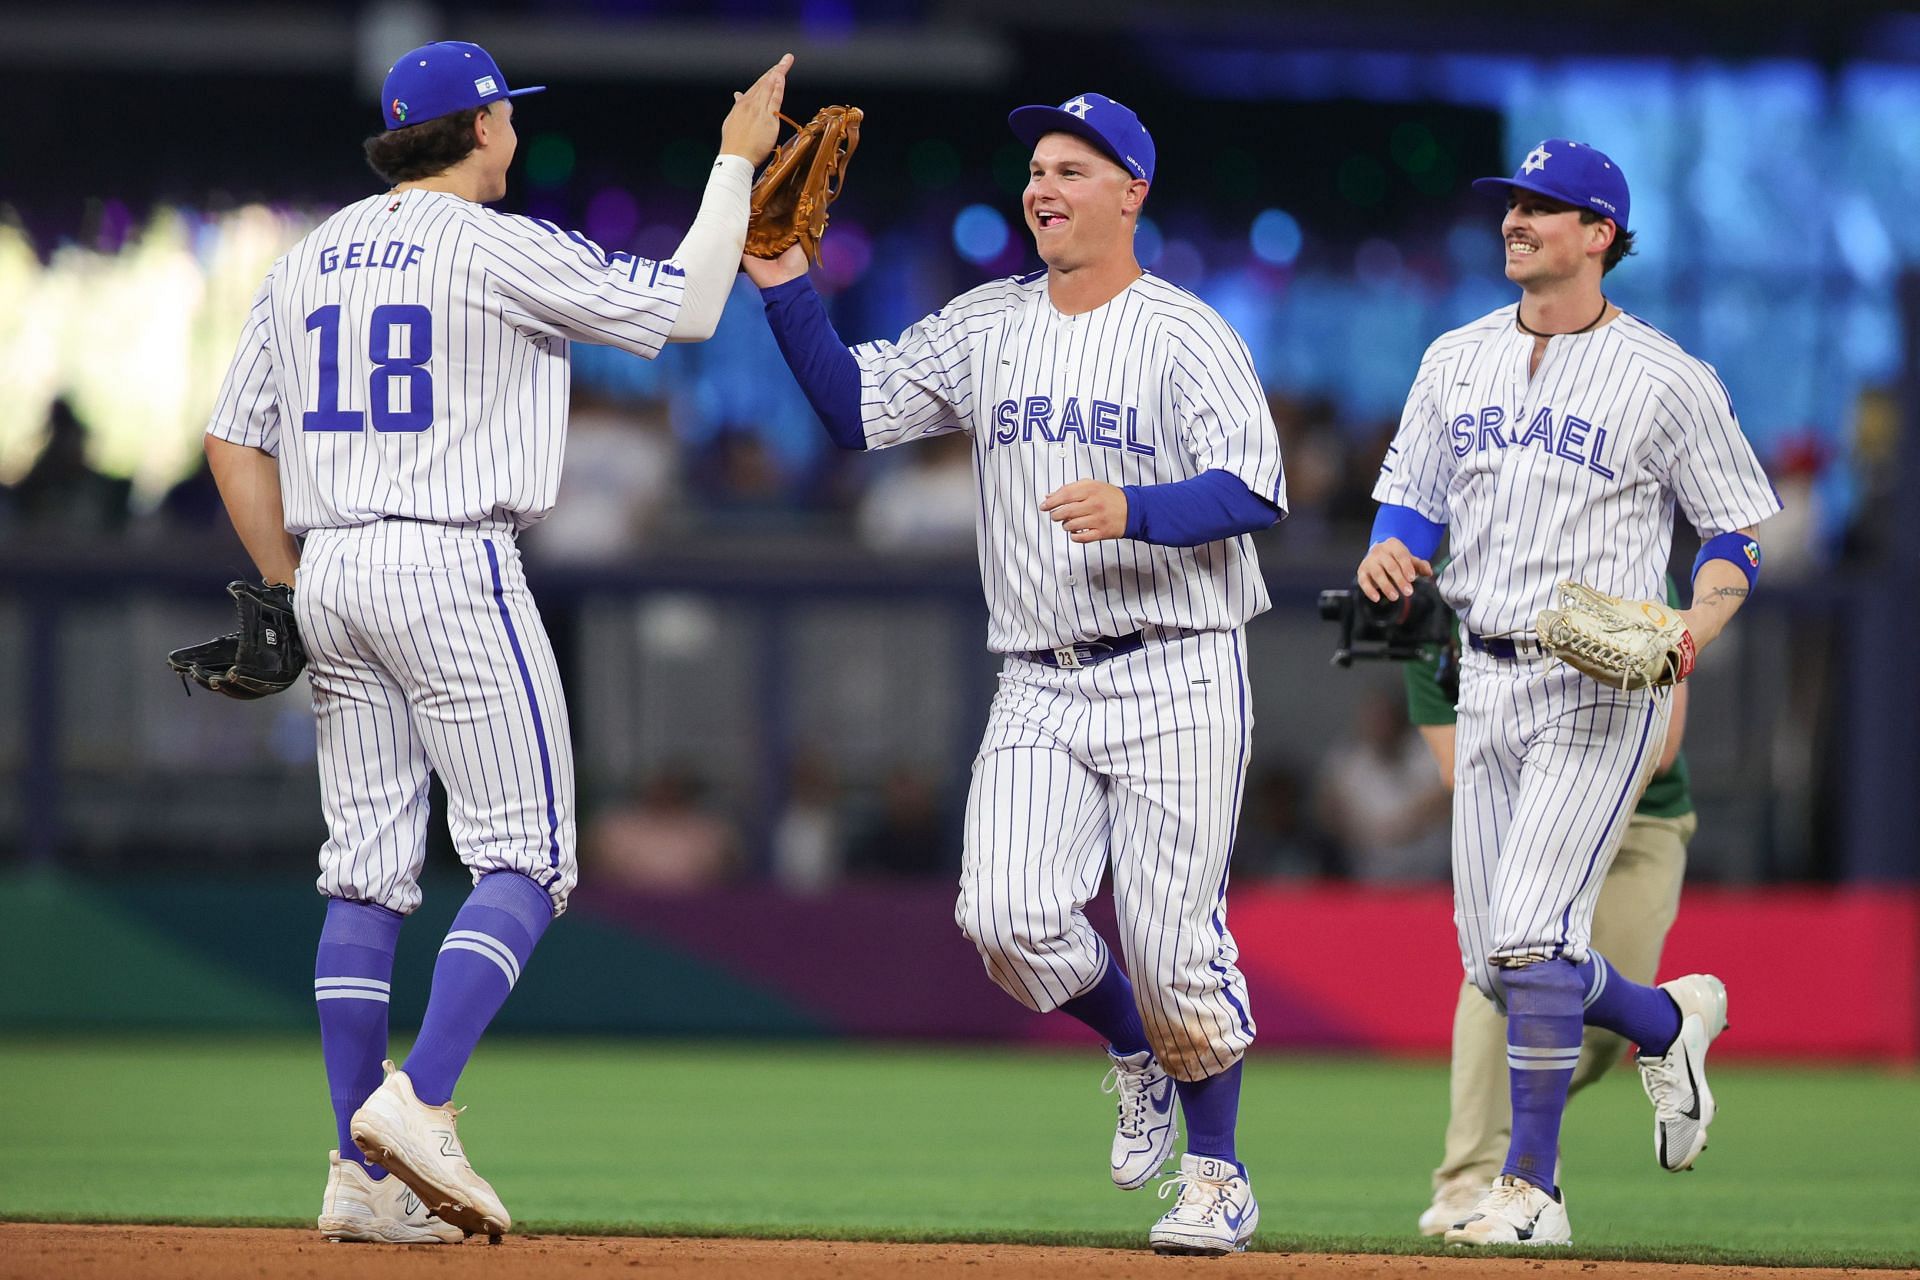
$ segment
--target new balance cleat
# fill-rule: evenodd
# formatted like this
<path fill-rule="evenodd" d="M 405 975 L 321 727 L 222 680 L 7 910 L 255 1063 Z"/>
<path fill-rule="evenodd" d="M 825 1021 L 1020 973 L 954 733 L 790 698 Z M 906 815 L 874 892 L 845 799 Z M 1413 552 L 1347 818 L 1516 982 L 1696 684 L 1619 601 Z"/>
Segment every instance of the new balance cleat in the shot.
<path fill-rule="evenodd" d="M 1176 1086 L 1148 1049 L 1126 1056 L 1109 1053 L 1113 1064 L 1102 1091 L 1118 1094 L 1117 1125 L 1112 1145 L 1110 1166 L 1113 1183 L 1125 1191 L 1143 1187 L 1165 1165 L 1178 1134 L 1174 1113 Z"/>
<path fill-rule="evenodd" d="M 456 1133 L 457 1108 L 429 1105 L 417 1099 L 408 1076 L 388 1062 L 386 1080 L 351 1118 L 350 1134 L 367 1158 L 394 1173 L 418 1195 L 430 1212 L 470 1234 L 486 1234 L 494 1243 L 511 1228 L 511 1217 L 489 1184 L 471 1168 Z"/>
<path fill-rule="evenodd" d="M 329 1151 L 330 1170 L 317 1226 L 330 1241 L 405 1244 L 457 1244 L 464 1240 L 466 1232 L 432 1215 L 413 1191 L 397 1175 L 375 1180 L 356 1161 L 343 1161 L 337 1151 Z"/>

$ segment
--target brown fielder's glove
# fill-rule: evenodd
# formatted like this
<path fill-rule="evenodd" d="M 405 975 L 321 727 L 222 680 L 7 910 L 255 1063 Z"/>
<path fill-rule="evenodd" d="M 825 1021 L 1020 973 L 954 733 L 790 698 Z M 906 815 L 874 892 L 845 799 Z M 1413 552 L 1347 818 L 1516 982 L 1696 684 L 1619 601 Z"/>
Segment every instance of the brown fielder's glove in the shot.
<path fill-rule="evenodd" d="M 240 630 L 215 639 L 173 651 L 167 658 L 171 670 L 205 688 L 236 699 L 249 700 L 283 691 L 297 680 L 307 661 L 294 616 L 292 588 L 281 585 L 258 585 L 244 581 L 233 581 L 226 590 L 235 600 Z"/>
<path fill-rule="evenodd" d="M 1686 679 L 1695 663 L 1695 642 L 1677 612 L 1653 600 L 1623 600 L 1569 580 L 1558 585 L 1558 607 L 1541 610 L 1534 625 L 1540 644 L 1556 657 L 1597 680 L 1622 689 L 1670 685 Z"/>
<path fill-rule="evenodd" d="M 863 111 L 853 107 L 831 106 L 822 108 L 805 127 L 783 115 L 779 117 L 798 131 L 776 149 L 751 190 L 751 215 L 744 251 L 755 258 L 774 259 L 795 243 L 801 244 L 810 263 L 818 265 L 829 205 L 839 196 L 843 175 L 857 146 Z"/>

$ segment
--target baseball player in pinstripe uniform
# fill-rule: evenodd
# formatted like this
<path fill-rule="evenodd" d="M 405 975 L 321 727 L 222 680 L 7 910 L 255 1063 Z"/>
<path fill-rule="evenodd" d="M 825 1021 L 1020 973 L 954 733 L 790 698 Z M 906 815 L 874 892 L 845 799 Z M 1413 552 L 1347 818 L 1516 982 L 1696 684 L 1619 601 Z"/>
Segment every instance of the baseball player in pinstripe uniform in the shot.
<path fill-rule="evenodd" d="M 1666 736 L 1652 779 L 1630 817 L 1620 845 L 1606 874 L 1593 913 L 1592 943 L 1622 975 L 1642 984 L 1653 982 L 1666 936 L 1677 915 L 1684 876 L 1687 846 L 1698 826 L 1689 791 L 1689 768 L 1682 748 L 1690 686 L 1675 685 Z M 1510 1143 L 1511 1115 L 1506 1061 L 1507 1017 L 1469 981 L 1463 981 L 1456 1003 L 1451 1040 L 1450 1107 L 1441 1166 L 1433 1171 L 1433 1199 L 1417 1220 L 1422 1235 L 1439 1235 L 1471 1212 L 1496 1178 Z M 1438 656 L 1404 665 L 1408 715 L 1430 750 L 1449 790 L 1454 780 L 1456 712 L 1452 695 L 1442 688 Z M 1599 1026 L 1584 1028 L 1581 1055 L 1569 1083 L 1570 1097 L 1598 1079 L 1620 1060 L 1625 1046 L 1620 1036 Z M 1669 574 L 1663 582 L 1670 607 L 1680 608 L 1677 585 Z"/>
<path fill-rule="evenodd" d="M 771 151 L 789 57 L 735 99 L 698 216 L 673 257 L 659 263 L 608 251 L 551 223 L 494 213 L 516 147 L 512 98 L 500 69 L 480 46 L 444 41 L 405 53 L 387 74 L 381 104 L 387 131 L 367 141 L 368 160 L 392 189 L 340 209 L 275 263 L 259 291 L 207 432 L 207 453 L 232 521 L 266 581 L 290 584 L 309 659 L 327 829 L 318 887 L 329 900 L 316 961 L 315 994 L 338 1137 L 318 1226 L 332 1240 L 426 1243 L 508 1231 L 509 1213 L 462 1153 L 449 1100 L 472 1050 L 575 885 L 574 782 L 568 720 L 551 647 L 523 575 L 514 537 L 552 507 L 565 440 L 570 342 L 605 343 L 651 359 L 668 343 L 711 337 L 732 284 L 745 235 L 752 168 Z M 384 1063 L 393 949 L 403 918 L 419 904 L 430 772 L 443 780 L 452 838 L 475 883 L 438 955 L 424 1024 L 401 1070 Z"/>
<path fill-rule="evenodd" d="M 1023 106 L 1009 117 L 1015 135 L 1033 148 L 1023 210 L 1046 270 L 973 288 L 890 342 L 842 345 L 795 249 L 774 262 L 747 261 L 782 352 L 834 440 L 847 449 L 878 449 L 949 431 L 971 435 L 978 490 L 978 551 L 990 614 L 989 646 L 1006 657 L 968 798 L 958 923 L 979 949 L 992 980 L 1033 1011 L 1068 1011 L 1107 1040 L 1120 1111 L 1109 1171 L 1122 1189 L 1145 1185 L 1174 1148 L 1176 1092 L 1189 1130 L 1175 1204 L 1150 1234 L 1157 1252 L 1219 1254 L 1244 1248 L 1259 1216 L 1234 1138 L 1241 1058 L 1255 1033 L 1224 902 L 1251 727 L 1242 626 L 1269 604 L 1248 537 L 1285 514 L 1285 489 L 1276 432 L 1245 343 L 1200 299 L 1139 269 L 1132 238 L 1154 172 L 1154 142 L 1130 108 L 1089 92 L 1057 106 Z M 1082 913 L 1110 865 L 1125 969 Z"/>
<path fill-rule="evenodd" d="M 1602 277 L 1631 250 L 1628 183 L 1609 158 L 1583 143 L 1551 138 L 1532 148 L 1513 177 L 1482 179 L 1475 186 L 1506 193 L 1505 274 L 1521 288 L 1521 301 L 1440 337 L 1426 352 L 1373 496 L 1382 504 L 1358 578 L 1369 598 L 1398 599 L 1430 566 L 1443 534 L 1453 550 L 1438 585 L 1464 627 L 1452 835 L 1456 920 L 1467 976 L 1505 1011 L 1513 1127 L 1505 1165 L 1482 1201 L 1444 1235 L 1453 1244 L 1570 1243 L 1572 1229 L 1555 1173 L 1560 1121 L 1587 1024 L 1603 1027 L 1638 1044 L 1643 1082 L 1655 1109 L 1655 1155 L 1667 1170 L 1688 1169 L 1704 1147 L 1715 1106 L 1703 1071 L 1708 1045 L 1726 1023 L 1726 989 L 1716 977 L 1696 973 L 1651 988 L 1623 977 L 1590 945 L 1594 904 L 1635 805 L 1662 754 L 1672 702 L 1672 687 L 1615 690 L 1546 657 L 1530 630 L 1561 580 L 1580 580 L 1621 598 L 1660 598 L 1676 504 L 1702 534 L 1685 621 L 1696 649 L 1712 643 L 1756 583 L 1761 553 L 1750 528 L 1780 508 L 1714 370 L 1603 297 Z"/>

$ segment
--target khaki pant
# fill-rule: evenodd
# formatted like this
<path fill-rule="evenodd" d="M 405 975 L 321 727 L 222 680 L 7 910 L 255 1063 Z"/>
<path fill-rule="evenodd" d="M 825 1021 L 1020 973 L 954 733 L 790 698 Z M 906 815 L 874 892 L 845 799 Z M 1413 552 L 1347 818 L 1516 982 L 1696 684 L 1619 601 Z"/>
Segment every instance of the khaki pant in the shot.
<path fill-rule="evenodd" d="M 1653 982 L 1667 932 L 1676 918 L 1688 843 L 1698 826 L 1695 814 L 1669 819 L 1635 815 L 1603 884 L 1594 914 L 1593 946 L 1623 976 L 1642 985 Z M 1507 1020 L 1470 981 L 1462 983 L 1453 1026 L 1449 1117 L 1442 1165 L 1433 1172 L 1434 1187 L 1460 1176 L 1489 1182 L 1504 1164 L 1510 1139 L 1511 1115 L 1506 1051 Z M 1598 1078 L 1623 1056 L 1625 1041 L 1615 1034 L 1590 1025 L 1584 1033 L 1581 1056 L 1570 1085 L 1575 1093 Z"/>

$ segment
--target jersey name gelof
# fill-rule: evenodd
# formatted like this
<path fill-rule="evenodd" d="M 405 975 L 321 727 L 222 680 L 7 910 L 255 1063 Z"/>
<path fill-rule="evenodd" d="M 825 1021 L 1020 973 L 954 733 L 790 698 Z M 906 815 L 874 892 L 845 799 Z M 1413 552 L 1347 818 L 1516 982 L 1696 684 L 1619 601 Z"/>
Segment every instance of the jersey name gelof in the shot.
<path fill-rule="evenodd" d="M 416 265 L 424 254 L 424 246 L 391 239 L 383 244 L 378 241 L 352 242 L 343 249 L 339 246 L 325 246 L 316 254 L 319 274 L 326 275 L 341 269 L 349 270 L 366 268 L 406 270 Z"/>
<path fill-rule="evenodd" d="M 1157 452 L 1150 440 L 1140 438 L 1138 407 L 1100 399 L 1087 399 L 1084 411 L 1082 397 L 1070 395 L 1059 398 L 1057 421 L 1055 397 L 1048 395 L 1033 395 L 1018 399 L 1010 398 L 999 401 L 993 411 L 993 432 L 987 444 L 988 450 L 1016 441 L 1032 443 L 1037 433 L 1043 443 L 1064 443 L 1070 438 L 1088 446 L 1122 450 L 1151 458 Z"/>

